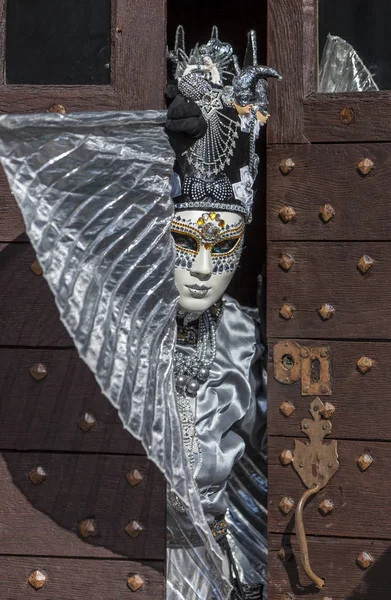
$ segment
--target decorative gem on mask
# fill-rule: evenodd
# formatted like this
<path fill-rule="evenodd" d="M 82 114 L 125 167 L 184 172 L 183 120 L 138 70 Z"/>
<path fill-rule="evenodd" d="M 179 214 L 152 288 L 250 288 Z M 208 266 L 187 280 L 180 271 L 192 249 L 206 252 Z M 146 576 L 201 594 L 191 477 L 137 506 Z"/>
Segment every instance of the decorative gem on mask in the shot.
<path fill-rule="evenodd" d="M 191 270 L 196 256 L 195 255 L 191 255 L 189 256 L 187 252 L 184 250 L 178 250 L 178 247 L 177 249 L 177 254 L 175 262 L 175 268 L 181 268 L 185 269 L 189 271 Z"/>
<path fill-rule="evenodd" d="M 213 213 L 203 213 L 201 217 L 197 220 L 197 224 L 203 238 L 209 242 L 215 242 L 219 235 L 221 231 L 225 226 L 225 221 L 221 219 L 220 215 L 212 212 Z M 207 245 L 210 246 L 210 244 Z"/>

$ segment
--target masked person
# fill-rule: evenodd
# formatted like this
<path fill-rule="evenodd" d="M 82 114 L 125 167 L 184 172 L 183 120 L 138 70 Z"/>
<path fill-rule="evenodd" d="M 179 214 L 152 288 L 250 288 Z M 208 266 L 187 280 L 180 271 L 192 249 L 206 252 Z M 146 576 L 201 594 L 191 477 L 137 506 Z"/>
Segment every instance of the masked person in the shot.
<path fill-rule="evenodd" d="M 250 221 L 258 163 L 255 145 L 260 128 L 268 119 L 267 77 L 279 77 L 275 70 L 256 65 L 255 34 L 250 34 L 252 64 L 240 70 L 231 46 L 220 41 L 215 29 L 208 43 L 195 48 L 187 56 L 184 45 L 184 31 L 178 28 L 175 48 L 169 55 L 174 64 L 178 93 L 169 107 L 166 129 L 177 156 L 172 193 L 175 209 L 172 231 L 176 247 L 175 280 L 179 295 L 179 324 L 174 371 L 184 443 L 207 520 L 226 557 L 224 568 L 227 576 L 235 583 L 237 598 L 260 598 L 264 575 L 258 568 L 258 582 L 252 586 L 250 582 L 257 579 L 256 567 L 240 574 L 232 549 L 238 545 L 231 535 L 227 541 L 228 479 L 235 463 L 243 456 L 246 440 L 265 460 L 265 397 L 258 327 L 251 317 L 224 293 L 236 270 L 242 253 L 246 223 Z M 190 555 L 175 542 L 175 515 L 169 521 L 172 530 L 168 555 L 168 572 L 189 572 L 187 598 L 214 598 L 202 575 L 202 569 L 190 568 Z M 168 497 L 174 510 L 185 512 L 174 493 Z"/>
<path fill-rule="evenodd" d="M 223 295 L 240 262 L 246 223 L 250 221 L 258 162 L 255 145 L 259 129 L 268 120 L 267 77 L 280 77 L 274 69 L 257 65 L 254 33 L 250 34 L 251 63 L 241 69 L 230 45 L 220 41 L 214 27 L 210 41 L 185 54 L 183 30 L 179 27 L 174 50 L 169 55 L 175 66 L 176 94 L 168 110 L 127 113 L 82 113 L 71 115 L 11 115 L 0 118 L 1 159 L 26 222 L 26 228 L 46 278 L 54 294 L 62 320 L 83 359 L 93 371 L 102 390 L 117 409 L 125 427 L 142 442 L 147 453 L 167 477 L 168 489 L 168 538 L 167 599 L 196 600 L 261 598 L 266 568 L 265 482 L 262 465 L 265 458 L 265 389 L 257 324 L 235 301 Z M 240 458 L 249 482 L 248 489 L 233 471 Z M 252 447 L 261 466 L 244 456 L 245 444 Z M 163 130 L 164 124 L 175 155 Z"/>

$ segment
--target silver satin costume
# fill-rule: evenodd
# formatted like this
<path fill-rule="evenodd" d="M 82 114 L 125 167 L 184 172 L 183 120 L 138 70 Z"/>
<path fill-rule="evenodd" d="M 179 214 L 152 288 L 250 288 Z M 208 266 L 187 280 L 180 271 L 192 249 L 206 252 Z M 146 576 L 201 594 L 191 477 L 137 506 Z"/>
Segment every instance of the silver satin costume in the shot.
<path fill-rule="evenodd" d="M 236 563 L 242 565 L 241 581 L 247 584 L 266 583 L 267 539 L 260 532 L 266 530 L 266 506 L 250 497 L 245 487 L 240 486 L 240 490 L 231 489 L 231 494 L 227 494 L 227 485 L 234 466 L 244 454 L 246 440 L 265 462 L 266 452 L 266 389 L 265 372 L 262 368 L 263 347 L 259 340 L 259 329 L 252 316 L 243 311 L 236 301 L 224 295 L 222 317 L 217 329 L 217 354 L 209 376 L 194 400 L 194 411 L 196 415 L 196 426 L 202 460 L 196 479 L 205 516 L 210 524 L 230 507 L 230 518 L 239 517 L 235 508 L 235 493 L 243 498 L 249 510 L 254 513 L 254 502 L 261 526 L 256 529 L 240 515 L 239 533 L 233 526 L 229 541 L 236 556 Z M 194 565 L 189 571 L 189 558 L 193 550 L 168 548 L 168 599 L 181 598 L 188 600 L 208 600 L 213 597 L 213 588 Z M 265 478 L 247 457 L 240 468 L 246 469 L 250 480 L 257 476 L 265 492 Z M 187 586 L 180 595 L 172 585 L 175 580 L 175 574 L 185 577 Z M 169 529 L 175 530 L 175 525 L 169 517 Z M 243 555 L 248 557 L 245 567 Z M 225 571 L 229 574 L 229 568 L 226 564 Z M 248 563 L 251 556 L 253 564 Z"/>
<path fill-rule="evenodd" d="M 202 459 L 202 466 L 196 478 L 200 492 L 202 506 L 208 522 L 212 522 L 217 516 L 224 514 L 227 508 L 226 485 L 234 464 L 240 459 L 244 452 L 246 438 L 252 440 L 254 445 L 261 445 L 262 440 L 257 438 L 258 431 L 265 421 L 266 405 L 257 405 L 257 399 L 262 400 L 261 358 L 261 349 L 257 334 L 257 329 L 252 318 L 245 314 L 234 300 L 224 296 L 222 317 L 217 329 L 217 354 L 208 379 L 201 388 L 197 398 L 196 425 Z"/>
<path fill-rule="evenodd" d="M 81 357 L 93 372 L 104 394 L 117 409 L 125 428 L 142 443 L 148 456 L 165 475 L 169 487 L 187 508 L 186 516 L 171 513 L 175 529 L 185 538 L 189 536 L 189 523 L 195 543 L 183 544 L 183 553 L 168 572 L 168 589 L 173 598 L 190 599 L 189 588 L 194 588 L 194 598 L 226 600 L 231 590 L 225 560 L 210 531 L 206 517 L 225 510 L 224 488 L 233 464 L 245 447 L 239 432 L 254 437 L 253 416 L 257 410 L 263 423 L 267 406 L 261 392 L 262 384 L 255 365 L 258 351 L 256 325 L 234 302 L 228 299 L 218 331 L 218 355 L 209 380 L 199 398 L 197 425 L 206 460 L 200 473 L 201 499 L 195 484 L 183 444 L 173 382 L 173 357 L 176 339 L 177 293 L 174 282 L 175 247 L 170 232 L 173 208 L 169 192 L 174 156 L 163 130 L 165 111 L 140 112 L 78 113 L 67 115 L 9 115 L 0 117 L 0 155 L 14 195 L 24 216 L 27 232 L 57 304 L 61 318 Z M 264 579 L 266 559 L 266 510 L 248 491 L 243 482 L 243 473 L 261 493 L 265 492 L 265 477 L 247 457 L 237 467 L 242 470 L 228 482 L 232 550 L 244 579 L 254 584 Z M 261 523 L 264 536 L 254 526 L 255 521 Z"/>

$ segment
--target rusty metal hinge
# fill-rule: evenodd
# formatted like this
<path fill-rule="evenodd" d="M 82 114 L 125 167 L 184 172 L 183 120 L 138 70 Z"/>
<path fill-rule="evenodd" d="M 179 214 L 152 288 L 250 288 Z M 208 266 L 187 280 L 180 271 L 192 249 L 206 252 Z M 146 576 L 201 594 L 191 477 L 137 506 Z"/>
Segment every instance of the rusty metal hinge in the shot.
<path fill-rule="evenodd" d="M 319 347 L 302 346 L 296 342 L 291 340 L 279 342 L 274 346 L 274 376 L 277 381 L 284 384 L 291 384 L 296 382 L 301 378 L 301 396 L 325 395 L 329 397 L 332 393 L 331 386 L 331 365 L 330 348 L 325 346 Z"/>

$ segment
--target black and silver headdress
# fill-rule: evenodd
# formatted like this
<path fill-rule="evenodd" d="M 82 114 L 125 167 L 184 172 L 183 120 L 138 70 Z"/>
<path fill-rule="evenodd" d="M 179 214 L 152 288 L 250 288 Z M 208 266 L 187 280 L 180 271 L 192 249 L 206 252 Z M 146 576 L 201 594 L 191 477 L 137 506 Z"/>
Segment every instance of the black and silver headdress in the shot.
<path fill-rule="evenodd" d="M 213 28 L 210 40 L 205 44 L 195 46 L 187 55 L 183 26 L 178 26 L 174 49 L 167 55 L 175 66 L 175 76 L 179 92 L 186 100 L 196 104 L 206 124 L 206 132 L 200 139 L 196 139 L 186 150 L 177 154 L 178 167 L 172 193 L 176 210 L 207 209 L 232 211 L 243 215 L 247 221 L 251 220 L 254 182 L 257 174 L 258 160 L 255 150 L 255 144 L 260 125 L 256 113 L 267 115 L 268 105 L 268 77 L 281 78 L 275 69 L 258 65 L 255 31 L 250 32 L 244 65 L 241 67 L 231 45 L 220 41 L 217 28 Z"/>

